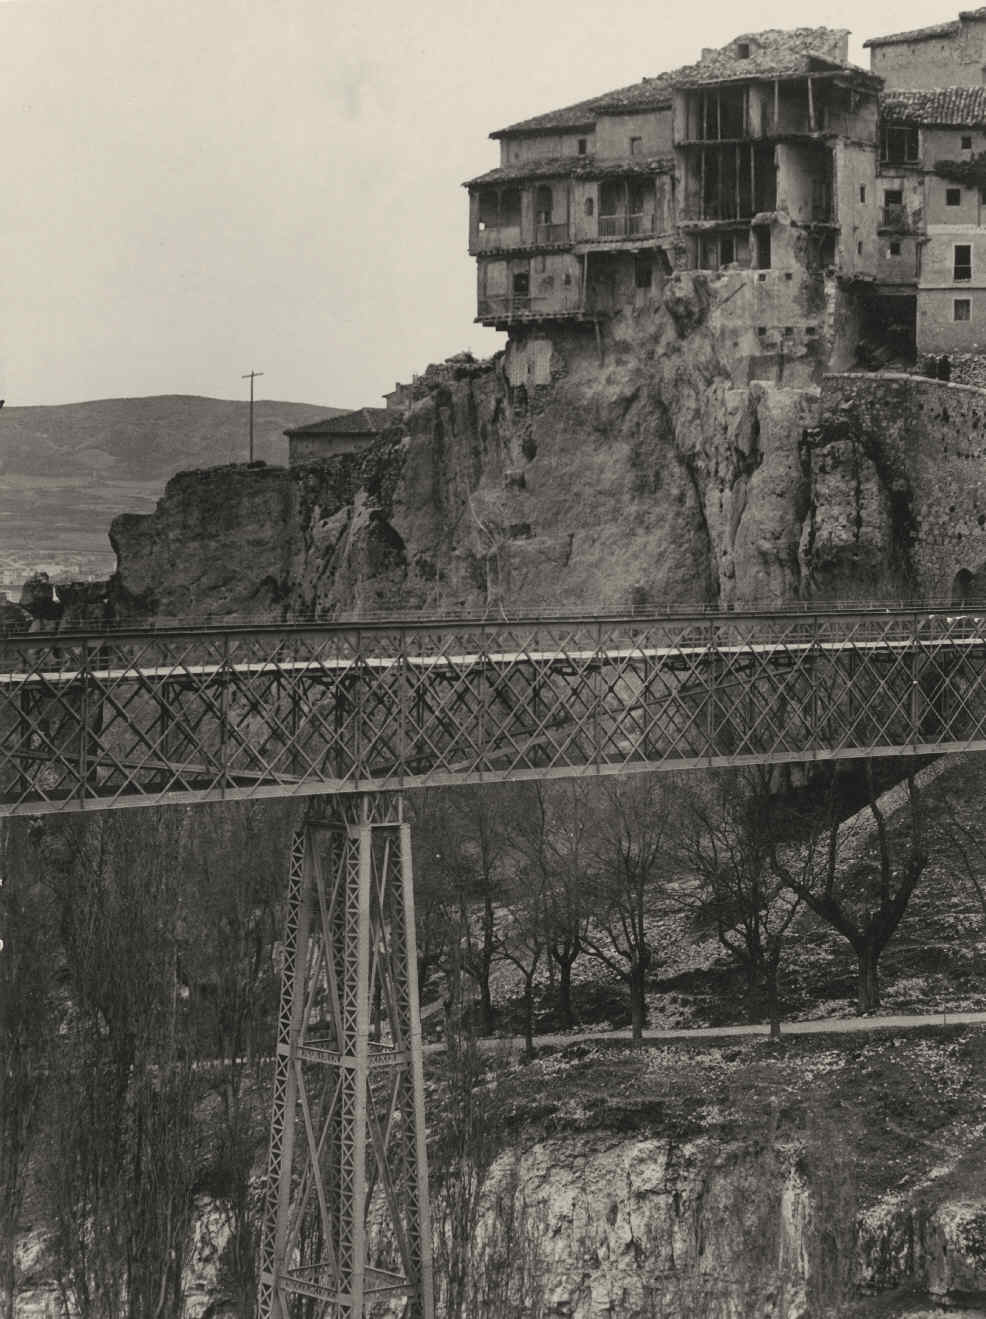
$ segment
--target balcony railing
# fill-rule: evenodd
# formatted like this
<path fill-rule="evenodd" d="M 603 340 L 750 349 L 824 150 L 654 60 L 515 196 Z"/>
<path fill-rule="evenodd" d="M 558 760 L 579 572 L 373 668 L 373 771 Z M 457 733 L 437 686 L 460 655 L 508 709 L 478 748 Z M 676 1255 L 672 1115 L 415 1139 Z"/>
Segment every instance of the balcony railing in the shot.
<path fill-rule="evenodd" d="M 646 214 L 619 214 L 615 215 L 600 215 L 598 219 L 598 238 L 630 237 L 648 234 L 656 232 L 655 216 Z"/>
<path fill-rule="evenodd" d="M 531 314 L 551 317 L 570 315 L 576 316 L 583 313 L 583 304 L 581 299 L 573 299 L 569 302 L 559 305 L 556 299 L 550 297 L 513 294 L 487 296 L 478 299 L 477 312 L 477 319 L 507 319 Z"/>
<path fill-rule="evenodd" d="M 538 223 L 535 228 L 535 243 L 542 244 L 566 243 L 569 238 L 569 226 L 567 222 L 554 224 L 546 223 Z"/>
<path fill-rule="evenodd" d="M 511 294 L 489 296 L 478 300 L 478 314 L 479 318 L 507 317 L 529 313 L 533 307 L 531 303 L 539 299 L 532 299 L 530 295 Z"/>
<path fill-rule="evenodd" d="M 505 248 L 521 247 L 521 229 L 519 224 L 510 226 L 492 226 L 479 229 L 474 235 L 472 251 L 482 251 Z"/>

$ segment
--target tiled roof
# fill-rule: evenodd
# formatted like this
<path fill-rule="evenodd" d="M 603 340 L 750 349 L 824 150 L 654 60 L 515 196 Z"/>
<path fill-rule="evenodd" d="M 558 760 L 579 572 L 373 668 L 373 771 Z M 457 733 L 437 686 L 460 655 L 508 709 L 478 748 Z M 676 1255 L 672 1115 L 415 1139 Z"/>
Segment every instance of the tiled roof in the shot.
<path fill-rule="evenodd" d="M 635 110 L 660 108 L 670 104 L 671 86 L 664 77 L 645 78 L 640 82 L 514 124 L 490 134 L 494 139 L 513 134 L 524 134 L 593 127 L 597 116 L 603 113 L 620 113 Z"/>
<path fill-rule="evenodd" d="M 596 179 L 614 175 L 641 174 L 645 175 L 674 172 L 674 159 L 667 157 L 623 157 L 615 159 L 599 159 L 592 156 L 565 156 L 525 162 L 496 168 L 467 181 L 463 186 L 470 187 L 537 178 L 570 177 L 588 179 Z"/>
<path fill-rule="evenodd" d="M 949 37 L 961 33 L 961 20 L 986 20 L 986 7 L 980 7 L 972 10 L 960 11 L 958 19 L 907 31 L 871 38 L 863 42 L 864 47 L 906 43 L 939 37 Z"/>
<path fill-rule="evenodd" d="M 966 87 L 962 86 L 924 90 L 895 90 L 882 93 L 880 97 L 881 115 L 888 120 L 917 124 L 950 126 L 986 126 L 986 86 Z"/>
<path fill-rule="evenodd" d="M 789 30 L 771 30 L 743 35 L 719 50 L 707 51 L 699 62 L 642 81 L 511 125 L 490 134 L 492 138 L 593 127 L 598 115 L 660 108 L 669 105 L 674 87 L 752 78 L 795 76 L 822 69 L 843 69 L 872 77 L 869 71 L 839 62 L 831 57 L 847 35 L 845 31 L 825 28 L 800 28 Z M 736 48 L 743 41 L 750 46 L 749 56 L 740 59 Z"/>
<path fill-rule="evenodd" d="M 916 29 L 868 39 L 863 43 L 864 48 L 918 41 L 943 36 L 950 36 L 959 33 L 961 25 L 958 20 L 951 21 Z"/>
<path fill-rule="evenodd" d="M 373 435 L 380 434 L 394 424 L 397 420 L 394 410 L 376 407 L 365 407 L 302 426 L 284 431 L 287 437 L 325 435 L 335 436 L 344 435 Z"/>

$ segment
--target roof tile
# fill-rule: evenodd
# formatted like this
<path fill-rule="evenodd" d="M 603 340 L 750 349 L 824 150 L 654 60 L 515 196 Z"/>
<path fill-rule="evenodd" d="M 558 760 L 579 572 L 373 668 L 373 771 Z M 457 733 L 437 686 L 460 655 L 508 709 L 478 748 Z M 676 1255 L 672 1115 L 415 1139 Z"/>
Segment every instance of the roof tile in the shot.
<path fill-rule="evenodd" d="M 864 49 L 883 45 L 898 44 L 929 39 L 940 36 L 950 36 L 960 33 L 961 25 L 958 19 L 925 27 L 867 39 L 863 43 Z"/>
<path fill-rule="evenodd" d="M 284 432 L 285 436 L 342 435 L 378 435 L 397 423 L 398 418 L 394 410 L 376 407 L 365 407 L 299 427 L 289 429 Z"/>
<path fill-rule="evenodd" d="M 592 128 L 598 114 L 609 112 L 614 113 L 651 108 L 659 108 L 670 103 L 671 85 L 664 77 L 654 77 L 556 110 L 521 121 L 490 134 L 492 138 L 516 134 L 525 134 L 565 129 Z"/>
<path fill-rule="evenodd" d="M 613 159 L 602 159 L 591 156 L 566 156 L 524 162 L 496 168 L 465 182 L 463 186 L 471 187 L 537 178 L 549 178 L 570 177 L 586 179 L 598 179 L 613 175 L 673 173 L 674 159 L 669 157 L 624 157 Z"/>
<path fill-rule="evenodd" d="M 881 114 L 887 120 L 916 124 L 950 126 L 986 126 L 986 86 L 963 86 L 922 90 L 893 90 L 882 93 L 880 97 Z"/>

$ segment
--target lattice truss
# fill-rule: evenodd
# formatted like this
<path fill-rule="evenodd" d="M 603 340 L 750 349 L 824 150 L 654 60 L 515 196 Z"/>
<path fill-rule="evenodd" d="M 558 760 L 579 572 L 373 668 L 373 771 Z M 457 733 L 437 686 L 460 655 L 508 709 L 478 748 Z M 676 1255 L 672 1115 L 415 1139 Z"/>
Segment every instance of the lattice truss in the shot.
<path fill-rule="evenodd" d="M 417 995 L 409 828 L 403 819 L 399 796 L 383 796 L 338 797 L 331 815 L 312 810 L 293 845 L 276 1059 L 267 1197 L 261 1249 L 258 1312 L 260 1319 L 288 1319 L 289 1315 L 361 1317 L 377 1299 L 403 1295 L 408 1319 L 430 1319 L 434 1312 L 423 1098 L 422 1054 Z"/>
<path fill-rule="evenodd" d="M 981 748 L 986 745 L 986 619 L 968 612 L 867 611 L 858 613 L 778 614 L 480 623 L 416 623 L 254 628 L 83 636 L 31 635 L 0 640 L 0 814 L 348 791 L 396 790 L 417 785 Z"/>

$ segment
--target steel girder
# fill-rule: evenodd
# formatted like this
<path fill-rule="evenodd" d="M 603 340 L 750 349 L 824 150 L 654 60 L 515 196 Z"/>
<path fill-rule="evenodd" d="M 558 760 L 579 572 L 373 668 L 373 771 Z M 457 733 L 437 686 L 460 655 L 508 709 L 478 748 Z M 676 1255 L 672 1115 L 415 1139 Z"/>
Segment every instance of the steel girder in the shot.
<path fill-rule="evenodd" d="M 258 1304 L 259 1319 L 290 1319 L 304 1297 L 316 1303 L 306 1314 L 361 1319 L 371 1301 L 396 1294 L 406 1297 L 408 1319 L 433 1319 L 434 1309 L 423 1096 L 422 1047 L 418 1000 L 409 827 L 398 795 L 337 796 L 330 812 L 314 806 L 294 841 L 291 860 L 265 1214 L 261 1247 Z"/>
<path fill-rule="evenodd" d="M 0 815 L 411 788 L 418 786 L 731 765 L 933 753 L 986 748 L 986 616 L 959 610 L 870 610 L 862 611 L 473 622 L 404 622 L 184 630 L 83 635 L 47 634 L 0 638 Z"/>

